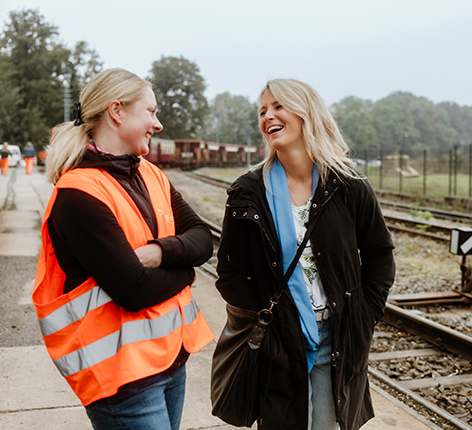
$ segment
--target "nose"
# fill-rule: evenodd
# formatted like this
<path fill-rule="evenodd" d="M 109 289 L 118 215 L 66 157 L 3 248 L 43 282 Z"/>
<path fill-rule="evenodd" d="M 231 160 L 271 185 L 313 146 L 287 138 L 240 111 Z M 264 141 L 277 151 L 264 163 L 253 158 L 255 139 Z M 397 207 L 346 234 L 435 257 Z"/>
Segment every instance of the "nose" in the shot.
<path fill-rule="evenodd" d="M 156 118 L 155 117 L 155 121 L 153 125 L 153 131 L 157 133 L 162 131 L 163 129 L 163 127 L 159 120 Z"/>
<path fill-rule="evenodd" d="M 265 119 L 267 120 L 271 120 L 274 119 L 274 110 L 271 108 L 270 108 L 266 111 L 265 115 Z"/>

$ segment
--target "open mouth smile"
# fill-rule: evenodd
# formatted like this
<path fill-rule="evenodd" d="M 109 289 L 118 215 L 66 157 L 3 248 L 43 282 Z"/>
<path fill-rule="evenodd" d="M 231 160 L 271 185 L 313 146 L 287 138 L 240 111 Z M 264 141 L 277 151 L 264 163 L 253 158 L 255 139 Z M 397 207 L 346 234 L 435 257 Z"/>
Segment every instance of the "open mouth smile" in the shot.
<path fill-rule="evenodd" d="M 279 131 L 283 129 L 284 127 L 280 125 L 272 125 L 274 126 L 270 126 L 267 130 L 268 134 L 270 135 Z"/>

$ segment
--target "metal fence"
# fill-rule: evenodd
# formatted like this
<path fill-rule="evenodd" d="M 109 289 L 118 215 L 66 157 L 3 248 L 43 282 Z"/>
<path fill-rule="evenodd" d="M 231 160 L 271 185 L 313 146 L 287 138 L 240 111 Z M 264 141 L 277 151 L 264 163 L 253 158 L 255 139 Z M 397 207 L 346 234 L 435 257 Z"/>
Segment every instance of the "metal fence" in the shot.
<path fill-rule="evenodd" d="M 354 159 L 357 169 L 368 177 L 373 187 L 378 189 L 411 194 L 421 196 L 442 198 L 448 196 L 458 196 L 472 198 L 472 144 L 470 145 L 457 145 L 446 153 L 440 154 L 434 154 L 429 150 L 416 150 L 402 151 L 389 154 L 382 151 L 364 151 L 356 154 L 357 158 Z"/>

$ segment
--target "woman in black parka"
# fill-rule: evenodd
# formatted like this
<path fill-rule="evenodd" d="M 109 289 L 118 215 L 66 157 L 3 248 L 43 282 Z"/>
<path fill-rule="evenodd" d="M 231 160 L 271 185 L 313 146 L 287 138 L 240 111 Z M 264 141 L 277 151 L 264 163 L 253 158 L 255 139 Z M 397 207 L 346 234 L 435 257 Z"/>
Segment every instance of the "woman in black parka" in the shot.
<path fill-rule="evenodd" d="M 346 155 L 348 149 L 332 116 L 317 93 L 307 84 L 292 79 L 278 79 L 269 82 L 261 93 L 259 126 L 266 141 L 267 158 L 255 169 L 238 178 L 228 191 L 228 198 L 218 258 L 218 289 L 225 300 L 234 306 L 257 311 L 267 307 L 310 223 L 315 223 L 312 234 L 279 302 L 274 308 L 274 318 L 268 329 L 260 354 L 260 367 L 258 428 L 274 430 L 298 429 L 303 430 L 356 430 L 374 416 L 367 377 L 368 355 L 375 324 L 382 318 L 389 289 L 394 279 L 393 244 L 374 192 L 367 179 L 355 171 Z"/>

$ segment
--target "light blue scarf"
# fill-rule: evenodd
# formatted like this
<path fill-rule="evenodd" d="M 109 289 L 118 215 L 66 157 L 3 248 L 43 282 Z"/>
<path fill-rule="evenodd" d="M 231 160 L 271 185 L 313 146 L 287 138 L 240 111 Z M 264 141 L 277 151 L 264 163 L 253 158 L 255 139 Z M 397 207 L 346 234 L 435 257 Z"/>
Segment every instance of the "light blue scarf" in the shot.
<path fill-rule="evenodd" d="M 280 246 L 284 273 L 286 272 L 296 254 L 298 245 L 291 205 L 290 194 L 284 168 L 281 162 L 276 158 L 267 175 L 266 195 L 275 225 Z M 305 339 L 307 353 L 308 371 L 311 371 L 315 361 L 318 350 L 319 338 L 316 316 L 311 303 L 300 264 L 297 264 L 288 282 L 289 288 L 298 310 L 302 329 Z M 317 185 L 318 173 L 316 165 L 314 165 L 313 172 L 313 195 Z"/>

